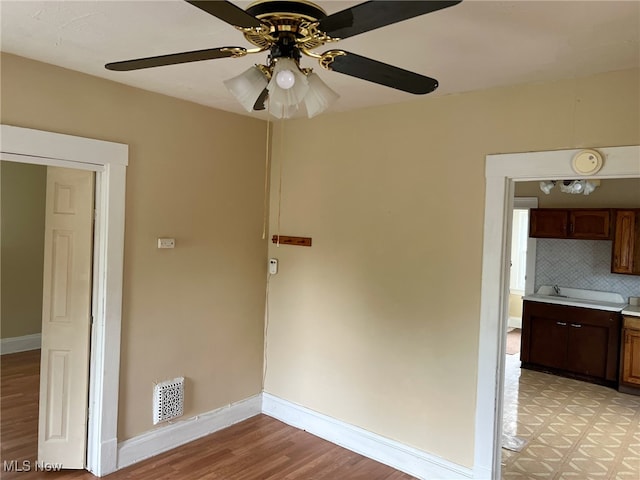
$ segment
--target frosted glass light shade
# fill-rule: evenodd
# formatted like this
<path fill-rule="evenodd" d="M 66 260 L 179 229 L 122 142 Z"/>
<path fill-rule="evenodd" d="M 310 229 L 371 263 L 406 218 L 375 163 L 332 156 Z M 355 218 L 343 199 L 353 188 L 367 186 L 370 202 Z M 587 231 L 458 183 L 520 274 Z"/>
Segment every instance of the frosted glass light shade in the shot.
<path fill-rule="evenodd" d="M 299 105 L 295 105 L 289 106 L 274 102 L 270 99 L 268 99 L 269 103 L 269 109 L 268 107 L 269 114 L 279 119 L 285 118 L 286 119 L 294 117 L 300 110 Z"/>
<path fill-rule="evenodd" d="M 551 190 L 555 187 L 556 183 L 555 181 L 541 181 L 539 185 L 540 185 L 540 189 L 546 194 L 550 194 Z"/>
<path fill-rule="evenodd" d="M 585 186 L 583 194 L 588 195 L 594 191 L 597 186 L 599 186 L 599 180 L 597 181 L 589 181 L 589 180 L 585 182 Z"/>
<path fill-rule="evenodd" d="M 578 194 L 583 193 L 584 189 L 584 180 L 576 180 L 570 181 L 565 179 L 560 185 L 561 190 L 563 193 Z"/>
<path fill-rule="evenodd" d="M 256 102 L 264 90 L 268 90 L 268 112 L 276 118 L 290 118 L 306 111 L 307 116 L 311 118 L 323 112 L 338 99 L 339 95 L 326 85 L 318 75 L 314 73 L 305 74 L 300 69 L 296 60 L 290 58 L 282 57 L 273 63 L 270 81 L 260 68 L 254 66 L 237 76 L 224 81 L 225 86 L 247 112 L 252 112 Z"/>
<path fill-rule="evenodd" d="M 308 117 L 311 118 L 323 112 L 340 97 L 339 95 L 324 83 L 320 77 L 314 73 L 310 73 L 307 78 L 309 83 L 309 90 L 304 98 L 304 102 L 307 112 Z"/>
<path fill-rule="evenodd" d="M 226 87 L 230 92 L 248 112 L 252 112 L 256 101 L 262 92 L 268 86 L 268 81 L 266 77 L 258 67 L 253 66 L 241 74 L 223 82 Z"/>
<path fill-rule="evenodd" d="M 287 107 L 298 105 L 307 93 L 309 89 L 309 84 L 307 78 L 300 70 L 297 64 L 293 59 L 283 57 L 278 59 L 273 68 L 272 77 L 267 86 L 269 92 L 269 96 L 272 111 L 282 110 L 282 106 Z M 284 89 L 279 86 L 277 82 L 278 74 L 286 70 L 292 72 L 295 80 L 293 84 L 290 88 Z"/>

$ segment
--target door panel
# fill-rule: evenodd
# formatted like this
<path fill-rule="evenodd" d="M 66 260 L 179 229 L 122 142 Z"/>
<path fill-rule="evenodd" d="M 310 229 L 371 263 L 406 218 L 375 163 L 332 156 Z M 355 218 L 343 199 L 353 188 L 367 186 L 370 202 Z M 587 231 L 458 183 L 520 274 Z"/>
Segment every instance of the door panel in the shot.
<path fill-rule="evenodd" d="M 94 176 L 92 172 L 54 167 L 48 167 L 47 176 L 44 271 L 43 276 L 43 304 L 38 445 L 38 461 L 50 463 L 61 463 L 66 469 L 82 469 L 85 464 L 90 332 L 92 244 L 93 224 Z"/>
<path fill-rule="evenodd" d="M 636 386 L 640 386 L 640 330 L 635 330 L 624 328 L 624 345 L 622 369 L 622 381 Z"/>
<path fill-rule="evenodd" d="M 570 237 L 574 238 L 597 239 L 609 239 L 611 228 L 611 211 L 607 209 L 599 210 L 592 209 L 588 210 L 578 210 L 570 209 Z"/>
<path fill-rule="evenodd" d="M 567 363 L 566 369 L 571 372 L 602 378 L 606 378 L 606 373 L 608 349 L 608 328 L 578 323 L 570 323 L 569 332 Z"/>
<path fill-rule="evenodd" d="M 564 368 L 567 354 L 567 338 L 568 332 L 566 323 L 543 317 L 531 317 L 530 326 L 531 331 L 530 336 L 529 356 L 528 361 L 543 366 L 555 368 Z"/>

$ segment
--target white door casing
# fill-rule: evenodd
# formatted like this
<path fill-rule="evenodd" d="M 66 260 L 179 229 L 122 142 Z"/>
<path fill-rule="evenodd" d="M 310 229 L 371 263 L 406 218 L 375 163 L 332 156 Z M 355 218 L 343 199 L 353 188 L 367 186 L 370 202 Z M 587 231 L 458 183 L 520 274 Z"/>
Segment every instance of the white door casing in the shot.
<path fill-rule="evenodd" d="M 509 270 L 508 253 L 510 249 L 511 225 L 510 219 L 514 201 L 514 181 L 551 180 L 570 178 L 583 178 L 571 169 L 571 160 L 580 149 L 488 155 L 486 159 L 485 207 L 480 321 L 476 399 L 475 428 L 474 478 L 485 479 L 500 479 L 500 463 L 505 346 L 507 317 L 506 298 L 509 288 Z M 605 158 L 603 168 L 591 179 L 626 178 L 640 178 L 640 145 L 629 146 L 596 148 Z"/>
<path fill-rule="evenodd" d="M 42 340 L 41 353 L 38 443 L 38 462 L 60 465 L 66 469 L 83 469 L 85 465 L 89 370 L 89 342 L 91 317 L 92 228 L 94 204 L 94 173 L 89 171 L 47 166 L 43 282 Z"/>
<path fill-rule="evenodd" d="M 117 433 L 122 295 L 126 167 L 128 163 L 128 145 L 2 124 L 0 128 L 0 156 L 2 160 L 44 165 L 58 166 L 96 172 L 96 211 L 94 241 L 94 267 L 93 284 L 94 321 L 92 330 L 89 396 L 89 410 L 87 444 L 87 469 L 100 477 L 117 470 Z"/>

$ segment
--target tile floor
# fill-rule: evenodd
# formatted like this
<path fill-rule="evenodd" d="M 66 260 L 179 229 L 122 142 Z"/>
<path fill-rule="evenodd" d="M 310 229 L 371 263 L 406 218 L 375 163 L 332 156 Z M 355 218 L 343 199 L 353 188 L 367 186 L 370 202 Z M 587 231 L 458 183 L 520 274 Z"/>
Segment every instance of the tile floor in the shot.
<path fill-rule="evenodd" d="M 581 480 L 600 479 L 613 480 L 640 479 L 640 397 L 620 393 L 613 389 L 580 381 L 528 370 L 520 369 L 519 354 L 506 356 L 505 393 L 503 435 L 514 435 L 527 442 L 519 453 L 502 448 L 502 476 L 503 480 L 518 479 L 565 479 Z"/>

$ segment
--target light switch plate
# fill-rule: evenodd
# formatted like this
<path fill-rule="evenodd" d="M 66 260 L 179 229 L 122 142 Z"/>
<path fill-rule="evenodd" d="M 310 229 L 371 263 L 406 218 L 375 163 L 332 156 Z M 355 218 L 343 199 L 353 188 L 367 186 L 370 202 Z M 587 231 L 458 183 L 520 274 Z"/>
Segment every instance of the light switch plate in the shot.
<path fill-rule="evenodd" d="M 175 246 L 175 239 L 173 238 L 159 238 L 157 239 L 158 247 L 159 249 L 170 248 L 174 248 Z"/>

